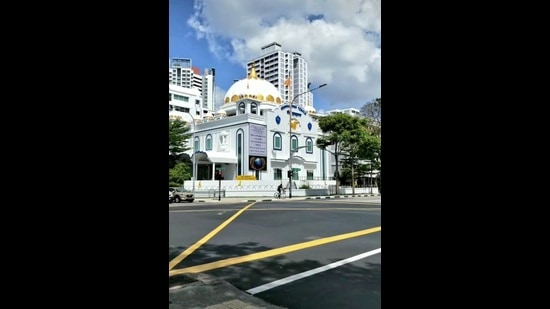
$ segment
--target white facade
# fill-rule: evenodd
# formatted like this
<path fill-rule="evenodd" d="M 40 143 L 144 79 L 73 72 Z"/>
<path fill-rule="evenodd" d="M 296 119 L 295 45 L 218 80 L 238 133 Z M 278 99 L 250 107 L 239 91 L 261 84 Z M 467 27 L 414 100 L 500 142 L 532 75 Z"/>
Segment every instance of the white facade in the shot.
<path fill-rule="evenodd" d="M 249 75 L 253 67 L 259 77 L 271 83 L 280 91 L 281 97 L 283 102 L 291 102 L 296 95 L 308 91 L 309 78 L 308 75 L 308 64 L 299 52 L 287 52 L 283 51 L 281 45 L 276 42 L 274 42 L 262 47 L 262 55 L 252 60 L 247 63 L 247 68 Z M 312 93 L 306 93 L 297 97 L 294 103 L 310 111 L 314 112 L 312 101 L 313 96 Z M 290 77 L 290 85 L 285 86 L 285 81 Z"/>
<path fill-rule="evenodd" d="M 334 182 L 331 170 L 332 162 L 331 154 L 316 147 L 316 140 L 322 133 L 315 118 L 302 107 L 295 104 L 291 107 L 288 103 L 283 102 L 280 92 L 269 82 L 258 77 L 253 68 L 248 77 L 234 83 L 226 93 L 222 108 L 212 115 L 202 115 L 200 120 L 196 120 L 193 126 L 193 149 L 187 152 L 192 158 L 196 167 L 193 181 L 186 181 L 184 186 L 194 191 L 217 187 L 219 182 L 215 180 L 216 171 L 222 170 L 224 190 L 242 191 L 245 186 L 253 187 L 264 186 L 268 192 L 274 191 L 279 182 L 288 187 L 288 177 L 291 142 L 290 137 L 292 135 L 292 147 L 298 150 L 292 153 L 293 185 L 295 189 L 305 184 L 312 188 L 319 187 L 325 188 Z M 290 109 L 292 113 L 292 130 L 290 124 Z"/>
<path fill-rule="evenodd" d="M 197 120 L 202 119 L 204 116 L 202 112 L 202 97 L 198 89 L 194 88 L 189 88 L 173 85 L 169 85 L 169 117 L 172 119 L 179 119 L 187 122 L 191 122 L 192 117 Z"/>

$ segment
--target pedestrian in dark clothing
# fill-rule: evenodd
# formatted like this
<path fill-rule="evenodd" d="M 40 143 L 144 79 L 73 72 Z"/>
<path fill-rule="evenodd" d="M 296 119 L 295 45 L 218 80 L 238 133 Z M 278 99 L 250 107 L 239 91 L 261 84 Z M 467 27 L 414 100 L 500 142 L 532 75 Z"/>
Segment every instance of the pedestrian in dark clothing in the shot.
<path fill-rule="evenodd" d="M 281 195 L 283 188 L 282 182 L 277 188 L 278 193 L 278 197 L 281 198 Z"/>

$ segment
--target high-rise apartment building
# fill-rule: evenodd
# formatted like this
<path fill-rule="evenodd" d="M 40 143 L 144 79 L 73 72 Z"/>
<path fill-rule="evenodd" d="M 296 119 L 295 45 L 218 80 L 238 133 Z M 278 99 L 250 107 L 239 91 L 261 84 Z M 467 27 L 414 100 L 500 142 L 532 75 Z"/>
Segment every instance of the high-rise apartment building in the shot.
<path fill-rule="evenodd" d="M 200 90 L 202 87 L 202 77 L 200 76 L 200 72 L 197 67 L 193 67 L 191 59 L 183 58 L 173 58 L 171 63 L 171 67 L 169 70 L 169 83 L 175 85 L 182 87 L 189 88 L 196 88 Z"/>
<path fill-rule="evenodd" d="M 247 70 L 249 75 L 254 66 L 257 76 L 271 82 L 281 93 L 283 102 L 290 103 L 296 95 L 307 91 L 309 83 L 308 80 L 308 64 L 299 52 L 287 52 L 283 51 L 281 45 L 276 42 L 261 47 L 262 55 L 256 58 L 247 63 Z M 305 108 L 309 106 L 314 110 L 312 104 L 312 92 L 296 97 L 294 104 Z M 290 84 L 284 83 L 290 77 Z"/>
<path fill-rule="evenodd" d="M 215 68 L 205 68 L 202 77 L 202 87 L 201 91 L 203 108 L 214 112 L 216 108 L 215 103 L 216 94 L 215 79 Z"/>
<path fill-rule="evenodd" d="M 202 108 L 207 110 L 214 111 L 215 97 L 215 68 L 206 68 L 203 75 L 200 74 L 200 70 L 198 67 L 192 66 L 192 60 L 188 58 L 173 58 L 171 62 L 171 66 L 169 69 L 169 84 L 187 88 L 193 88 L 198 89 L 202 97 Z"/>

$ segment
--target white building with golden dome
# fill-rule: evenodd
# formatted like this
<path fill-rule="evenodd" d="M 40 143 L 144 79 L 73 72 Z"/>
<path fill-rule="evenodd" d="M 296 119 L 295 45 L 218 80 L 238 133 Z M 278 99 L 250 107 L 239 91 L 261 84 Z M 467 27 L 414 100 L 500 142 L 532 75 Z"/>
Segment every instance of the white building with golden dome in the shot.
<path fill-rule="evenodd" d="M 282 100 L 280 93 L 273 84 L 257 76 L 253 67 L 250 74 L 245 78 L 234 83 L 227 91 L 221 108 L 213 114 L 194 122 L 192 128 L 192 149 L 188 153 L 192 158 L 195 166 L 193 180 L 185 181 L 184 188 L 195 191 L 196 196 L 210 192 L 216 192 L 220 189 L 224 191 L 226 196 L 255 196 L 272 195 L 281 182 L 288 187 L 289 180 L 287 176 L 291 166 L 294 173 L 292 181 L 293 195 L 306 194 L 299 188 L 305 185 L 313 189 L 321 190 L 320 194 L 326 193 L 330 185 L 335 184 L 331 170 L 332 154 L 316 147 L 316 140 L 322 133 L 314 116 L 301 106 L 288 104 Z M 215 178 L 217 171 L 221 171 L 224 179 L 220 182 Z M 292 111 L 292 130 L 289 121 Z M 289 153 L 292 146 L 293 152 Z"/>

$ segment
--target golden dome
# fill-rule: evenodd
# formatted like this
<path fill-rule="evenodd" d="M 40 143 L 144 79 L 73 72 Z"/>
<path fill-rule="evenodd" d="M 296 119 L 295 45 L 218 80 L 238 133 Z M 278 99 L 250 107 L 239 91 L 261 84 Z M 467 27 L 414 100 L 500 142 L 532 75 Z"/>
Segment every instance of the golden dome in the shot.
<path fill-rule="evenodd" d="M 245 78 L 234 83 L 227 91 L 224 98 L 224 104 L 232 104 L 240 99 L 247 98 L 255 99 L 261 101 L 266 101 L 280 103 L 282 102 L 281 95 L 277 88 L 271 83 L 257 76 L 256 72 L 253 66 L 249 75 Z"/>

